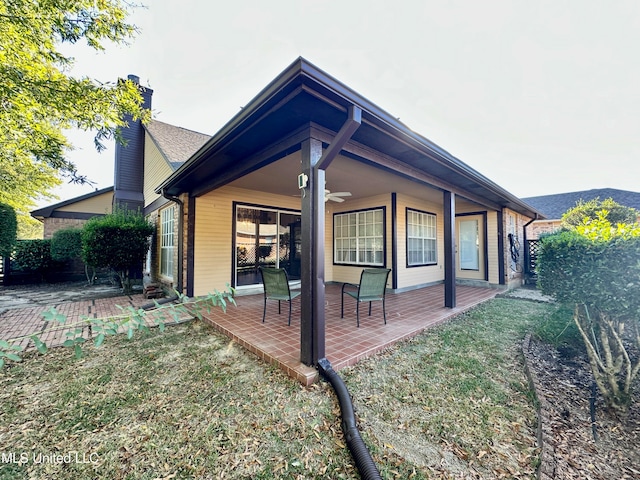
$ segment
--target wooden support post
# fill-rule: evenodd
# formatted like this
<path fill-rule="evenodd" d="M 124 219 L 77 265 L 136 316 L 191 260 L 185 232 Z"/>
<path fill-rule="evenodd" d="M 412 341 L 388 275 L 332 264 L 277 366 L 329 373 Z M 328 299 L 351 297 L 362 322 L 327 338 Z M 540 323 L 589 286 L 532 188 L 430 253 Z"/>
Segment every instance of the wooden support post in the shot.
<path fill-rule="evenodd" d="M 324 253 L 325 207 L 324 203 L 325 171 L 315 168 L 322 155 L 322 143 L 314 139 L 308 139 L 302 143 L 302 171 L 308 178 L 306 188 L 302 190 L 301 226 L 302 231 L 301 260 L 301 307 L 302 311 L 301 326 L 300 361 L 307 365 L 315 365 L 318 360 L 325 357 L 325 318 Z"/>
<path fill-rule="evenodd" d="M 448 308 L 454 308 L 456 305 L 456 243 L 455 220 L 455 194 L 446 190 L 443 195 L 444 209 L 444 275 L 445 299 L 444 306 Z"/>

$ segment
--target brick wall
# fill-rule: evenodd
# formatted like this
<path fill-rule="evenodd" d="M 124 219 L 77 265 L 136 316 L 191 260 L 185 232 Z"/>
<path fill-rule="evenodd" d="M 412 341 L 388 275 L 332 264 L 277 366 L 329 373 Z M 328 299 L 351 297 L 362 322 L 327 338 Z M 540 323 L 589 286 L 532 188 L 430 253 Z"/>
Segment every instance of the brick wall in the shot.
<path fill-rule="evenodd" d="M 54 233 L 59 230 L 63 229 L 72 228 L 82 228 L 87 221 L 86 219 L 57 218 L 56 218 L 44 218 L 44 239 L 51 239 Z"/>

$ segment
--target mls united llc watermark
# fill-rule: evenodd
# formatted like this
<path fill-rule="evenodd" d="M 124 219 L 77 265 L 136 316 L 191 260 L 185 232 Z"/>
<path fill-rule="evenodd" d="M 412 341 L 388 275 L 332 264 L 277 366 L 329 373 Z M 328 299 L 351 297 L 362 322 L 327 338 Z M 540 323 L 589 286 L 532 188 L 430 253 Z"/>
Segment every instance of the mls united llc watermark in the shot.
<path fill-rule="evenodd" d="M 0 464 L 15 464 L 19 465 L 32 464 L 95 464 L 99 462 L 99 457 L 98 453 L 86 453 L 75 451 L 71 451 L 64 453 L 59 453 L 51 452 L 47 453 L 37 452 L 30 453 L 24 452 L 0 452 Z"/>

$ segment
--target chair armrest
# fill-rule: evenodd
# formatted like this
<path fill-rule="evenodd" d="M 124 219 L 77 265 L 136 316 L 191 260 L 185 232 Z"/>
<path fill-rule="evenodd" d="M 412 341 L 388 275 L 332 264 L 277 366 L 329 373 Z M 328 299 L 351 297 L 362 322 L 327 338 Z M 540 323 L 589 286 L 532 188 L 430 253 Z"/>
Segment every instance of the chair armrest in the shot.
<path fill-rule="evenodd" d="M 351 287 L 357 289 L 359 288 L 359 286 L 358 284 L 348 283 L 343 283 L 341 291 L 342 291 L 342 295 L 344 293 L 345 289 L 345 287 Z"/>

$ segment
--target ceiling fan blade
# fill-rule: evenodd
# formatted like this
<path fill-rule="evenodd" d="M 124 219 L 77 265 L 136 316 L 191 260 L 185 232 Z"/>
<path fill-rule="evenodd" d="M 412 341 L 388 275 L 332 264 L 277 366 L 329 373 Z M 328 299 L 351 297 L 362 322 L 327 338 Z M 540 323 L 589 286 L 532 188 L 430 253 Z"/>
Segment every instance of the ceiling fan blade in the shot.
<path fill-rule="evenodd" d="M 353 195 L 350 193 L 352 192 L 333 192 L 329 194 L 330 196 L 341 197 L 345 197 Z"/>
<path fill-rule="evenodd" d="M 346 201 L 342 198 L 331 195 L 326 197 L 325 201 L 328 200 L 329 200 L 340 203 Z"/>

